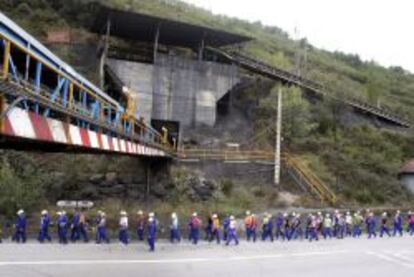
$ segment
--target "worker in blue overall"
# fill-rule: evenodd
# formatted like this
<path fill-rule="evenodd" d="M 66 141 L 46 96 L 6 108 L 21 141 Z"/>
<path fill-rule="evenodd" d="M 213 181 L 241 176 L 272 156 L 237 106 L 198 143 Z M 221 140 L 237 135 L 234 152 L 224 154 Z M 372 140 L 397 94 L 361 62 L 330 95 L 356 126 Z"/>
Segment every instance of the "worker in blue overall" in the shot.
<path fill-rule="evenodd" d="M 119 240 L 122 245 L 127 245 L 129 241 L 128 230 L 128 219 L 126 211 L 122 210 L 120 213 L 119 228 Z"/>
<path fill-rule="evenodd" d="M 386 212 L 385 211 L 382 215 L 381 219 L 380 236 L 381 237 L 385 236 L 383 235 L 385 234 L 389 236 L 387 237 L 391 237 L 391 234 L 390 234 L 387 222 L 388 220 L 388 216 Z"/>
<path fill-rule="evenodd" d="M 401 212 L 398 210 L 395 215 L 394 218 L 393 227 L 393 236 L 396 236 L 398 234 L 401 236 L 403 236 L 403 219 L 401 215 Z"/>
<path fill-rule="evenodd" d="M 109 243 L 109 238 L 107 237 L 106 222 L 106 213 L 104 212 L 100 212 L 98 224 L 97 222 L 97 241 L 96 241 L 99 245 L 102 241 L 103 242 Z"/>
<path fill-rule="evenodd" d="M 95 227 L 96 225 L 95 239 L 96 243 L 100 243 L 98 242 L 99 240 L 99 234 L 98 227 L 99 229 L 99 224 L 101 221 L 102 215 L 102 211 L 100 210 L 98 210 L 95 218 Z"/>
<path fill-rule="evenodd" d="M 149 216 L 147 226 L 147 239 L 150 249 L 148 250 L 153 251 L 155 251 L 155 245 L 157 229 L 157 222 L 155 218 L 155 214 L 153 213 L 149 213 Z"/>
<path fill-rule="evenodd" d="M 278 213 L 275 220 L 275 237 L 277 241 L 280 238 L 284 240 L 285 238 L 283 230 L 284 217 L 283 216 L 281 213 Z"/>
<path fill-rule="evenodd" d="M 239 243 L 237 231 L 237 223 L 234 216 L 232 214 L 229 219 L 230 219 L 229 227 L 228 236 L 226 244 L 228 246 L 233 240 L 237 246 Z"/>
<path fill-rule="evenodd" d="M 19 244 L 21 240 L 22 244 L 26 242 L 26 226 L 27 222 L 26 221 L 26 217 L 24 212 L 21 208 L 17 213 L 17 218 L 15 224 L 15 232 L 13 236 L 12 240 L 18 242 Z"/>
<path fill-rule="evenodd" d="M 170 235 L 170 242 L 172 243 L 181 241 L 181 238 L 179 226 L 179 222 L 177 214 L 174 211 L 171 215 Z"/>
<path fill-rule="evenodd" d="M 146 221 L 146 219 L 142 210 L 139 210 L 137 213 L 137 236 L 139 241 L 144 241 L 144 233 Z"/>
<path fill-rule="evenodd" d="M 303 237 L 303 232 L 302 228 L 301 215 L 299 214 L 297 214 L 293 217 L 291 225 L 290 239 L 291 239 L 295 240 Z"/>
<path fill-rule="evenodd" d="M 57 212 L 58 217 L 57 221 L 58 235 L 59 239 L 59 243 L 63 244 L 67 244 L 67 240 L 68 224 L 68 219 L 65 211 L 59 211 L 61 212 Z"/>
<path fill-rule="evenodd" d="M 309 232 L 309 241 L 313 241 L 314 240 L 318 241 L 319 240 L 318 233 L 318 225 L 319 223 L 317 218 L 314 214 L 313 216 L 312 214 L 311 221 Z"/>
<path fill-rule="evenodd" d="M 205 240 L 210 241 L 212 240 L 212 236 L 213 236 L 212 232 L 213 224 L 212 214 L 209 214 L 207 217 L 206 223 L 207 223 L 204 229 L 205 231 Z"/>
<path fill-rule="evenodd" d="M 189 227 L 190 235 L 189 237 L 193 244 L 197 244 L 199 239 L 199 230 L 201 225 L 201 221 L 198 216 L 196 212 L 194 212 L 191 217 L 188 225 Z"/>
<path fill-rule="evenodd" d="M 366 220 L 368 235 L 368 239 L 375 237 L 375 239 L 377 235 L 376 230 L 376 219 L 373 212 L 370 212 L 367 217 Z"/>
<path fill-rule="evenodd" d="M 226 241 L 228 240 L 229 227 L 230 223 L 230 219 L 227 215 L 226 218 L 225 216 L 222 222 L 223 228 L 223 240 Z"/>
<path fill-rule="evenodd" d="M 273 234 L 273 224 L 272 219 L 270 214 L 266 213 L 264 216 L 262 224 L 262 241 L 266 241 L 268 237 L 273 242 L 274 239 Z"/>
<path fill-rule="evenodd" d="M 48 212 L 47 210 L 43 210 L 41 213 L 40 228 L 39 232 L 38 241 L 42 243 L 46 240 L 51 241 L 51 238 L 49 234 L 50 216 L 49 218 Z"/>

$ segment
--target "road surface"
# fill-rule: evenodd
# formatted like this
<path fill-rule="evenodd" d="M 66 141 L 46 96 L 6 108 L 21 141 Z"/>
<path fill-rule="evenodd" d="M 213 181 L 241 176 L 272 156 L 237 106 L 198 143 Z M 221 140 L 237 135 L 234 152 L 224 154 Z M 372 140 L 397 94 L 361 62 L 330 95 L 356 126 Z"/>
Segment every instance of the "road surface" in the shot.
<path fill-rule="evenodd" d="M 400 238 L 388 238 L 367 240 L 366 238 L 322 241 L 310 243 L 306 241 L 284 242 L 259 242 L 254 244 L 243 241 L 239 246 L 229 246 L 210 244 L 203 242 L 197 247 L 186 242 L 176 245 L 171 245 L 167 242 L 159 242 L 155 253 L 148 253 L 146 245 L 134 243 L 126 247 L 113 243 L 109 245 L 79 244 L 63 246 L 56 244 L 47 244 L 41 245 L 34 241 L 23 245 L 7 243 L 0 244 L 0 277 L 40 277 L 49 276 L 53 277 L 94 276 L 106 277 L 137 276 L 169 276 L 173 277 L 198 276 L 214 277 L 223 276 L 251 277 L 262 276 L 284 276 L 351 277 L 355 276 L 396 277 L 413 276 L 414 268 L 414 237 L 406 237 Z"/>

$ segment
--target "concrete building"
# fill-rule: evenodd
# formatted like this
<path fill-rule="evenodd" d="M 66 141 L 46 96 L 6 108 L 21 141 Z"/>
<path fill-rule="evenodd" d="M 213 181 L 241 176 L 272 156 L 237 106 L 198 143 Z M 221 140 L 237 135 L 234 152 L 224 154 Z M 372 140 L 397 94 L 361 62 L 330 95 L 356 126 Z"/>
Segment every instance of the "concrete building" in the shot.
<path fill-rule="evenodd" d="M 399 173 L 398 176 L 402 184 L 413 193 L 414 193 L 414 160 L 411 160 L 408 162 L 401 168 Z"/>
<path fill-rule="evenodd" d="M 217 102 L 229 92 L 240 81 L 239 72 L 237 66 L 205 53 L 206 47 L 220 47 L 243 43 L 250 40 L 248 37 L 177 21 L 126 11 L 113 9 L 103 5 L 98 5 L 99 14 L 93 28 L 98 33 L 102 34 L 104 45 L 100 60 L 102 85 L 107 85 L 108 75 L 111 82 L 115 79 L 119 86 L 127 86 L 137 95 L 136 102 L 138 116 L 150 123 L 164 121 L 169 123 L 176 122 L 178 128 L 194 127 L 202 125 L 215 126 Z M 122 41 L 128 41 L 123 49 L 120 42 L 115 46 L 111 44 L 111 38 L 116 38 Z"/>

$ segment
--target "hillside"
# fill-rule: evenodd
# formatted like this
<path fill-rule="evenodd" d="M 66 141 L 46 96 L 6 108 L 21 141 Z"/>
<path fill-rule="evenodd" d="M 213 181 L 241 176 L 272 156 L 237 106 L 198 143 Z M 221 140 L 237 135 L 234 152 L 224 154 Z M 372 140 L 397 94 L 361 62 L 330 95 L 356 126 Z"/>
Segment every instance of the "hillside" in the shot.
<path fill-rule="evenodd" d="M 313 103 L 302 97 L 299 89 L 291 87 L 285 90 L 284 99 L 285 105 L 284 116 L 284 145 L 301 156 L 318 175 L 338 193 L 344 202 L 374 205 L 388 203 L 403 204 L 414 199 L 399 183 L 396 176 L 401 165 L 407 160 L 414 156 L 413 142 L 414 138 L 410 131 L 401 132 L 379 128 L 369 122 L 355 116 L 345 117 L 344 114 L 349 114 L 341 104 L 327 101 Z M 103 2 L 117 7 L 184 21 L 243 34 L 254 38 L 244 50 L 250 55 L 287 70 L 294 71 L 297 53 L 306 49 L 308 62 L 302 64 L 301 72 L 306 77 L 322 83 L 333 92 L 363 99 L 368 102 L 388 108 L 414 121 L 414 75 L 400 67 L 385 68 L 372 61 L 364 63 L 357 54 L 333 53 L 315 48 L 304 39 L 300 41 L 293 40 L 282 30 L 276 27 L 263 26 L 260 22 L 252 24 L 239 19 L 213 15 L 208 11 L 174 0 L 112 0 Z M 0 0 L 1 10 L 15 20 L 30 32 L 41 38 L 45 36 L 48 30 L 68 27 L 82 29 L 89 24 L 94 15 L 88 7 L 89 0 L 58 0 L 54 1 L 38 0 L 25 1 L 19 0 Z M 272 82 L 262 81 L 238 94 L 238 101 L 243 105 L 252 105 L 252 113 L 248 116 L 256 134 L 262 133 L 275 114 L 276 100 Z M 271 133 L 257 142 L 257 146 L 265 147 L 274 140 Z M 9 164 L 5 154 L 2 160 L 3 165 Z M 73 58 L 69 54 L 63 58 L 70 62 Z"/>

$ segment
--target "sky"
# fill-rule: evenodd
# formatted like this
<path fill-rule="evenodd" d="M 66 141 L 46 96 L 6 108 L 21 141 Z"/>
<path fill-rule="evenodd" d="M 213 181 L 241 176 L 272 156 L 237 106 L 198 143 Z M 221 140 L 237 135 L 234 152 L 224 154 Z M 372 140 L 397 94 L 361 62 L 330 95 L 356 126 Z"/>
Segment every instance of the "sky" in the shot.
<path fill-rule="evenodd" d="M 222 14 L 251 21 L 261 21 L 264 25 L 276 26 L 289 33 L 292 38 L 301 38 L 306 37 L 310 43 L 316 47 L 332 51 L 336 50 L 348 53 L 357 54 L 364 60 L 373 60 L 384 66 L 400 66 L 414 73 L 414 1 L 408 0 L 184 0 L 184 1 L 209 10 L 216 14 Z"/>

